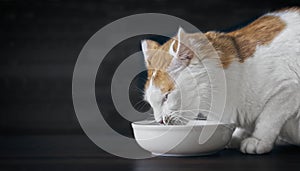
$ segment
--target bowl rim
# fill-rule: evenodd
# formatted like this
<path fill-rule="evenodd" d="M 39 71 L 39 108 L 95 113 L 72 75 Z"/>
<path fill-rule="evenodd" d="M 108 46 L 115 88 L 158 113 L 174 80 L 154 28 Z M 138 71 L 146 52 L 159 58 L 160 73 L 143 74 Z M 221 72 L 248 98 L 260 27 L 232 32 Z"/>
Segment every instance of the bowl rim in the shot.
<path fill-rule="evenodd" d="M 194 121 L 201 122 L 205 122 L 205 124 L 200 124 L 182 125 L 165 125 L 159 124 L 161 125 L 155 124 L 157 125 L 151 124 L 146 124 L 144 123 L 148 120 L 144 120 L 140 121 L 136 121 L 131 123 L 132 127 L 135 128 L 141 128 L 162 129 L 174 129 L 172 128 L 179 129 L 185 129 L 189 128 L 190 129 L 194 127 L 199 127 L 216 126 L 224 126 L 235 130 L 236 124 L 232 123 L 227 123 L 215 121 L 203 120 L 196 120 Z M 152 123 L 154 122 L 153 120 Z"/>

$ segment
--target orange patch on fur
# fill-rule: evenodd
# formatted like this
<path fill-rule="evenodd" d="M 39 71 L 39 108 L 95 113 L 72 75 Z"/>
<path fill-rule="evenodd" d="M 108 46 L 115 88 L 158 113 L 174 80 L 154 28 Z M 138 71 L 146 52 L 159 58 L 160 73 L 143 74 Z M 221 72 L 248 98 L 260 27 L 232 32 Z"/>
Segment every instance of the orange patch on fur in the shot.
<path fill-rule="evenodd" d="M 221 63 L 223 68 L 227 68 L 233 61 L 243 62 L 248 58 L 252 56 L 256 50 L 256 47 L 262 45 L 266 45 L 272 42 L 272 40 L 287 26 L 280 18 L 276 16 L 266 15 L 256 20 L 247 26 L 238 30 L 229 33 L 207 32 L 205 35 L 208 40 L 217 51 L 220 57 Z M 174 82 L 171 78 L 166 71 L 171 62 L 173 58 L 169 53 L 170 44 L 175 40 L 171 39 L 164 44 L 160 46 L 153 44 L 153 50 L 150 49 L 149 54 L 149 58 L 147 59 L 148 75 L 148 79 L 145 85 L 145 89 L 149 86 L 150 80 L 152 77 L 154 70 L 156 71 L 156 75 L 153 79 L 153 84 L 161 89 L 163 93 L 173 90 L 175 86 Z M 200 41 L 206 39 L 198 34 L 191 34 L 188 36 L 201 39 L 197 41 L 202 42 L 201 47 L 203 50 L 210 44 L 205 41 Z M 176 41 L 173 50 L 176 51 L 178 41 Z M 211 53 L 209 50 L 203 53 Z M 152 45 L 149 46 L 151 49 Z"/>
<path fill-rule="evenodd" d="M 153 78 L 153 84 L 157 87 L 162 91 L 162 93 L 170 92 L 170 91 L 174 90 L 175 86 L 174 82 L 167 72 L 162 71 L 160 70 L 156 70 L 156 74 Z M 155 70 L 153 69 L 149 69 L 148 72 L 148 77 L 147 81 L 145 85 L 145 89 L 148 88 L 151 79 Z"/>
<path fill-rule="evenodd" d="M 155 69 L 165 71 L 171 62 L 173 57 L 168 53 L 169 49 L 170 46 L 173 40 L 174 39 L 170 39 L 170 40 L 161 46 L 160 46 L 156 49 L 152 51 L 150 51 L 150 56 L 147 61 L 148 65 L 147 67 L 153 69 Z"/>
<path fill-rule="evenodd" d="M 160 88 L 163 93 L 169 92 L 169 91 L 173 90 L 175 86 L 174 82 L 167 72 L 166 71 L 166 70 L 170 64 L 173 58 L 169 53 L 169 50 L 171 43 L 175 40 L 173 38 L 166 42 L 166 43 L 151 52 L 150 57 L 149 57 L 147 61 L 148 65 L 147 67 L 148 69 L 148 77 L 147 81 L 145 85 L 145 89 L 148 87 L 154 71 L 156 71 L 156 75 L 153 79 L 153 83 L 156 87 Z M 176 40 L 175 47 L 177 47 L 177 42 Z"/>
<path fill-rule="evenodd" d="M 228 34 L 213 32 L 207 32 L 205 34 L 207 38 L 211 43 L 212 45 L 216 50 L 220 58 L 221 63 L 223 67 L 223 68 L 227 68 L 230 64 L 233 61 L 239 59 L 237 58 L 238 54 L 238 51 L 236 47 L 235 43 L 232 37 L 227 35 Z"/>
<path fill-rule="evenodd" d="M 257 46 L 270 44 L 274 38 L 286 27 L 286 25 L 279 17 L 275 16 L 263 16 L 247 26 L 239 30 L 232 32 L 228 33 L 228 35 L 233 37 L 233 38 L 236 43 L 237 49 L 240 55 L 241 62 L 242 62 L 249 57 L 253 55 L 255 51 Z"/>
<path fill-rule="evenodd" d="M 220 57 L 221 62 L 224 68 L 227 68 L 231 62 L 236 60 L 240 62 L 244 62 L 248 58 L 252 56 L 256 50 L 256 47 L 262 45 L 266 45 L 272 42 L 273 39 L 284 29 L 286 25 L 279 17 L 275 16 L 263 16 L 253 22 L 247 26 L 238 30 L 228 33 L 207 32 L 205 35 L 212 44 L 217 51 Z"/>

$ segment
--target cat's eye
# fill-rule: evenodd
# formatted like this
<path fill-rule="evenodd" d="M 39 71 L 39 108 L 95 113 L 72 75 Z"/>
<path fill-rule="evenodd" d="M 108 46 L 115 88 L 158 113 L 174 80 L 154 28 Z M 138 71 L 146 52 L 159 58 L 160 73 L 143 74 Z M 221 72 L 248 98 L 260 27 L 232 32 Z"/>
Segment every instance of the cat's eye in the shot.
<path fill-rule="evenodd" d="M 163 99 L 163 102 L 165 102 L 168 98 L 169 93 L 166 93 Z"/>

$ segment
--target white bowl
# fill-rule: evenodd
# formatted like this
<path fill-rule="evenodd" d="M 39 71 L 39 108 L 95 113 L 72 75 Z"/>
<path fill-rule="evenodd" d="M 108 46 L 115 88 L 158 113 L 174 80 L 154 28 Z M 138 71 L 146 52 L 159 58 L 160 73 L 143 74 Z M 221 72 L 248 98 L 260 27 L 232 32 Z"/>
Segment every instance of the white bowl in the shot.
<path fill-rule="evenodd" d="M 235 128 L 234 124 L 230 124 L 220 123 L 213 121 L 197 120 L 199 121 L 191 121 L 186 125 L 164 125 L 158 124 L 152 121 L 141 121 L 132 123 L 133 130 L 135 138 L 138 144 L 144 149 L 150 152 L 155 155 L 176 156 L 187 156 L 204 155 L 213 153 L 218 151 L 224 149 L 229 142 L 231 138 L 233 132 Z"/>

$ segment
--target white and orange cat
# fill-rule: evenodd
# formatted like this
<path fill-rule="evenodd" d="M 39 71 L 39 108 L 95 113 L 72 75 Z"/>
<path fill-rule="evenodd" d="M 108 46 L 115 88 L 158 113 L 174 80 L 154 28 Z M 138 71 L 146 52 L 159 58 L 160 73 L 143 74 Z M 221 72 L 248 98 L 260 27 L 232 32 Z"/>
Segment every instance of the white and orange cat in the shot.
<path fill-rule="evenodd" d="M 226 103 L 224 113 L 225 122 L 234 122 L 238 127 L 233 136 L 234 140 L 241 140 L 239 147 L 243 153 L 260 154 L 271 151 L 274 145 L 284 141 L 291 144 L 300 145 L 300 8 L 289 8 L 264 15 L 245 27 L 235 31 L 227 33 L 216 32 L 198 33 L 189 34 L 180 28 L 177 35 L 162 45 L 152 40 L 142 40 L 142 47 L 148 72 L 148 79 L 145 85 L 145 100 L 149 102 L 154 112 L 155 121 L 167 124 L 170 118 L 177 118 L 176 121 L 181 122 L 181 118 L 192 118 L 184 116 L 187 111 L 198 109 L 204 115 L 210 108 L 212 87 L 205 67 L 202 62 L 211 60 L 214 64 L 211 70 L 223 67 L 226 76 L 227 90 Z M 220 60 L 211 57 L 215 51 L 218 55 Z M 216 51 L 209 50 L 209 46 L 213 46 Z"/>

